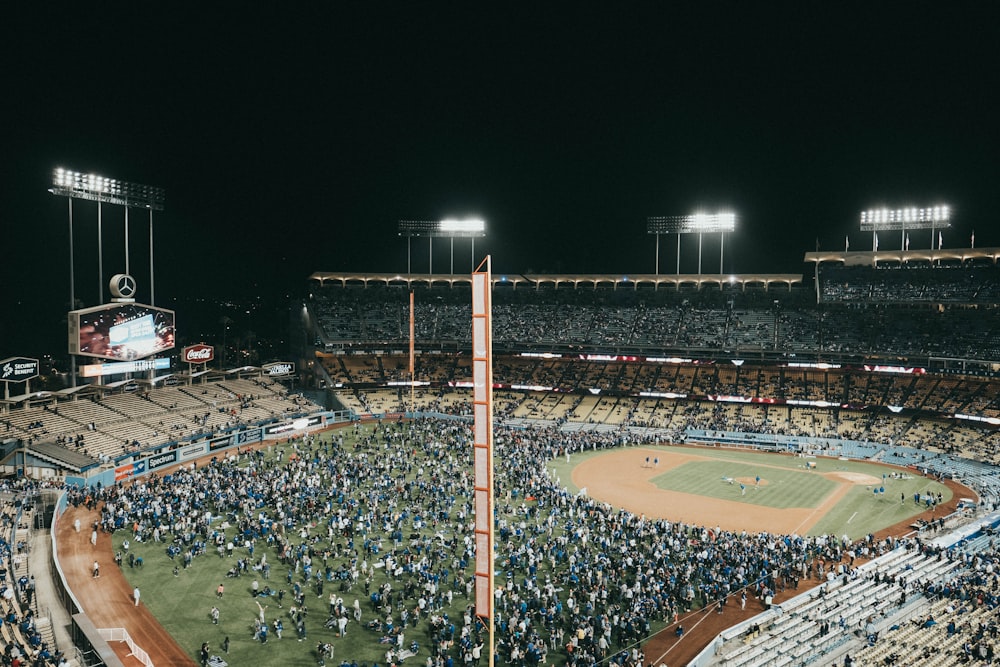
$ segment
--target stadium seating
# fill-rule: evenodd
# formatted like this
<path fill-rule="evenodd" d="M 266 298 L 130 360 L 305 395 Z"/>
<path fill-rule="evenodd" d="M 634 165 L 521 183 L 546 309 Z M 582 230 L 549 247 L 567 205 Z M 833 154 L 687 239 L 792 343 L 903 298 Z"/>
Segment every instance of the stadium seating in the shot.
<path fill-rule="evenodd" d="M 139 450 L 155 448 L 176 440 L 241 424 L 255 423 L 289 414 L 318 410 L 317 406 L 296 395 L 291 396 L 278 384 L 263 380 L 229 379 L 225 381 L 186 386 L 159 387 L 136 392 L 108 391 L 85 398 L 70 395 L 61 400 L 52 397 L 43 407 L 13 408 L 5 416 L 7 437 L 18 437 L 28 442 L 53 442 L 87 455 L 99 462 L 106 463 Z"/>
<path fill-rule="evenodd" d="M 687 290 L 536 289 L 498 290 L 494 296 L 494 344 L 498 349 L 557 348 L 563 349 L 697 352 L 726 354 L 764 352 L 782 354 L 926 359 L 930 356 L 987 360 L 1000 358 L 1000 290 L 996 267 L 932 269 L 848 269 L 824 267 L 820 280 L 824 286 L 818 305 L 811 290 L 803 286 L 786 292 Z M 310 304 L 319 327 L 316 337 L 327 350 L 359 349 L 404 343 L 408 338 L 408 293 L 401 289 L 378 287 L 363 288 L 329 286 L 317 290 Z M 415 301 L 416 338 L 424 345 L 453 349 L 467 347 L 471 336 L 468 287 L 426 288 L 417 293 Z M 920 289 L 891 289 L 881 280 L 887 277 L 901 285 L 907 280 L 924 284 Z M 958 289 L 956 283 L 973 285 Z"/>

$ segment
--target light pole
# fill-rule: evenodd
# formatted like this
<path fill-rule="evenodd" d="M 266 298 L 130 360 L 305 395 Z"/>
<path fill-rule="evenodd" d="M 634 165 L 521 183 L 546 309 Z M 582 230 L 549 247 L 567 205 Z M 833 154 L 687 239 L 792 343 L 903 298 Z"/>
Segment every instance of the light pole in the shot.
<path fill-rule="evenodd" d="M 472 243 L 472 260 L 474 269 L 475 257 L 475 239 L 485 237 L 485 222 L 480 219 L 445 219 L 437 221 L 399 220 L 398 235 L 407 238 L 407 274 L 412 273 L 410 251 L 412 238 L 426 236 L 429 243 L 429 273 L 433 274 L 433 259 L 432 240 L 437 237 L 448 237 L 451 242 L 450 273 L 454 275 L 454 238 L 470 238 Z"/>
<path fill-rule="evenodd" d="M 102 233 L 103 213 L 102 204 L 107 203 L 125 207 L 125 272 L 129 273 L 128 208 L 141 208 L 150 210 L 150 288 L 152 297 L 153 283 L 152 211 L 164 209 L 165 191 L 161 188 L 133 183 L 105 177 L 91 173 L 87 174 L 57 167 L 53 173 L 52 187 L 48 191 L 54 195 L 66 197 L 68 201 L 70 254 L 69 268 L 70 274 L 70 310 L 76 310 L 75 287 L 75 255 L 73 233 L 73 198 L 98 202 L 97 226 L 98 246 L 99 300 L 103 303 L 103 250 Z M 76 386 L 76 358 L 71 354 L 71 385 Z"/>
<path fill-rule="evenodd" d="M 677 234 L 677 265 L 676 272 L 680 275 L 680 235 L 687 233 L 698 233 L 698 275 L 702 273 L 702 255 L 703 233 L 720 233 L 720 274 L 724 272 L 724 233 L 735 231 L 736 214 L 729 212 L 721 212 L 709 214 L 700 212 L 684 216 L 655 216 L 647 218 L 647 233 L 657 235 L 656 254 L 656 268 L 658 274 L 659 237 L 660 233 L 670 233 Z"/>
<path fill-rule="evenodd" d="M 909 207 L 894 209 L 883 208 L 879 209 L 870 209 L 860 213 L 860 231 L 871 231 L 873 235 L 873 252 L 878 250 L 876 238 L 879 231 L 900 231 L 902 236 L 901 241 L 901 250 L 907 250 L 907 230 L 922 229 L 931 229 L 931 250 L 935 249 L 935 234 L 937 230 L 951 227 L 951 214 L 950 207 L 946 205 L 935 205 L 927 208 Z"/>
<path fill-rule="evenodd" d="M 73 205 L 72 198 L 68 198 L 69 242 L 70 301 L 69 310 L 76 310 L 75 293 L 75 278 L 73 224 Z M 71 364 L 70 372 L 71 378 L 71 386 L 76 387 L 76 358 L 72 354 L 70 358 Z"/>

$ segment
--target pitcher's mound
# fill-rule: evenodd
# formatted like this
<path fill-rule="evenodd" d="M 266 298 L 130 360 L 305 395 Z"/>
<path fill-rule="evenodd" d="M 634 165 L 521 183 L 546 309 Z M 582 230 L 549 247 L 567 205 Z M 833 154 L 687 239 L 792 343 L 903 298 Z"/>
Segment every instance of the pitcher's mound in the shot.
<path fill-rule="evenodd" d="M 864 485 L 874 485 L 881 484 L 881 480 L 873 476 L 864 473 L 848 472 L 836 472 L 834 474 L 844 480 L 855 484 Z"/>

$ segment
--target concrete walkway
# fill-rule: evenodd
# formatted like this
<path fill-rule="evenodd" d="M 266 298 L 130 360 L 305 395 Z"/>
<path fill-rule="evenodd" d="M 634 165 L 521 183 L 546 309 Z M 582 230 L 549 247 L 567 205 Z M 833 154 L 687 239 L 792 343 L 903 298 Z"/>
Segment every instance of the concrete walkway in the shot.
<path fill-rule="evenodd" d="M 49 528 L 39 529 L 31 528 L 29 532 L 29 549 L 28 570 L 35 579 L 35 595 L 39 618 L 49 617 L 56 647 L 69 658 L 75 657 L 75 653 L 71 630 L 72 624 L 70 615 L 64 607 L 57 592 L 56 581 L 58 574 L 53 561 L 53 547 Z"/>

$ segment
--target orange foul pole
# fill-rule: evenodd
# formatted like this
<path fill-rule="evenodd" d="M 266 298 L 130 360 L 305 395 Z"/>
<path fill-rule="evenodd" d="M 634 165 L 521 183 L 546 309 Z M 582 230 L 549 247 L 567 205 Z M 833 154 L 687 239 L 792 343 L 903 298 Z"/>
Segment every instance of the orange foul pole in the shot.
<path fill-rule="evenodd" d="M 414 304 L 414 293 L 412 290 L 409 295 L 409 369 L 411 384 L 410 410 L 411 414 L 414 412 L 415 372 L 415 327 Z"/>
<path fill-rule="evenodd" d="M 476 557 L 475 568 L 476 615 L 489 629 L 489 654 L 488 667 L 493 667 L 495 662 L 494 619 L 494 527 L 493 418 L 491 312 L 491 259 L 488 255 L 472 275 L 472 348 L 473 378 L 475 530 Z"/>

